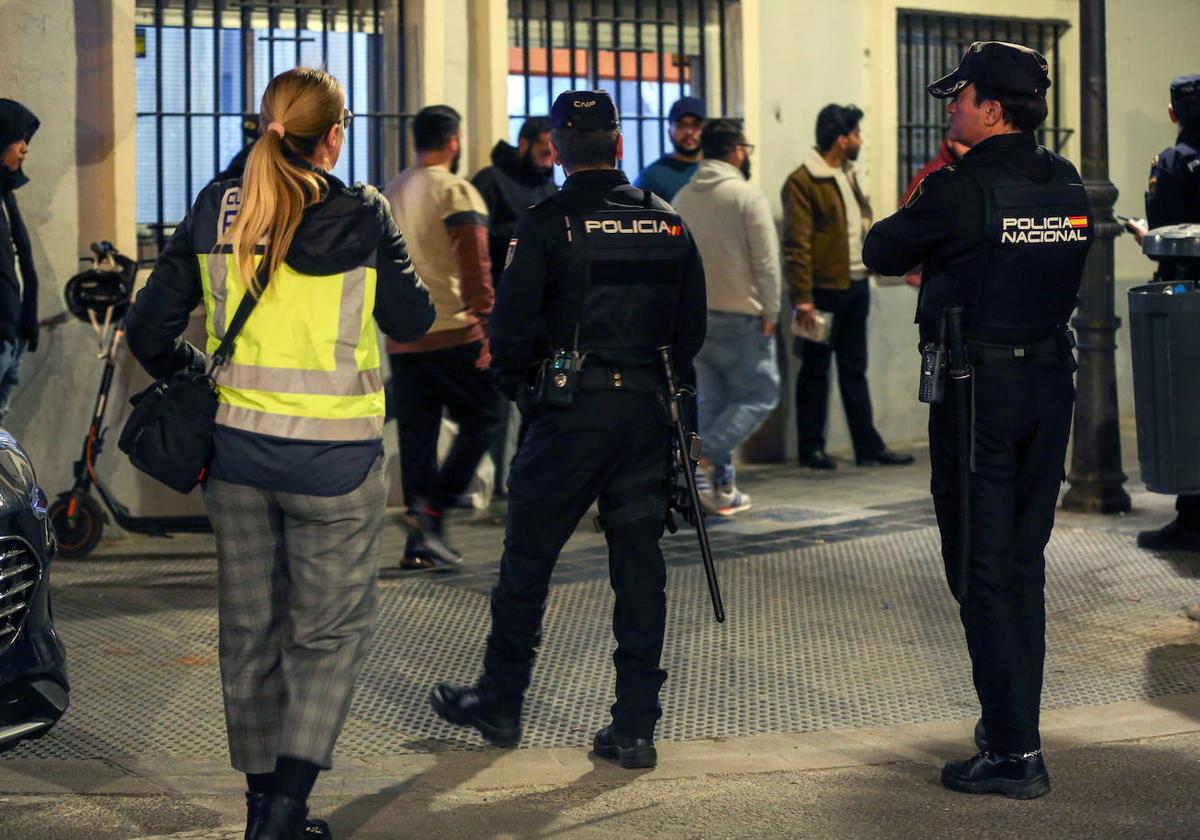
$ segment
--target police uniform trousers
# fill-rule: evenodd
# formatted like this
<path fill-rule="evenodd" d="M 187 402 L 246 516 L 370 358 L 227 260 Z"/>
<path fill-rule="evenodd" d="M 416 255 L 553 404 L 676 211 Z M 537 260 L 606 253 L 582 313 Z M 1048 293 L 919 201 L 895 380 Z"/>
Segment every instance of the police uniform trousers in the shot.
<path fill-rule="evenodd" d="M 1039 748 L 1039 714 L 1045 650 L 1044 549 L 1051 535 L 1064 465 L 1074 401 L 1072 370 L 1065 345 L 1059 357 L 1036 361 L 985 361 L 974 365 L 974 471 L 970 478 L 971 556 L 968 595 L 959 605 L 972 664 L 973 678 L 992 751 L 1004 754 L 1025 753 Z M 953 591 L 959 575 L 960 512 L 958 426 L 955 383 L 950 382 L 944 403 L 931 406 L 929 425 L 933 493 L 947 577 Z"/>
<path fill-rule="evenodd" d="M 665 627 L 665 565 L 659 546 L 665 522 L 671 432 L 662 395 L 653 391 L 583 391 L 578 392 L 569 409 L 540 409 L 530 416 L 529 428 L 510 469 L 506 528 L 500 576 L 491 598 L 492 623 L 480 687 L 486 698 L 511 714 L 518 714 L 533 666 L 551 574 L 560 551 L 593 502 L 597 500 L 609 550 L 610 581 L 615 595 L 612 625 L 615 638 L 616 702 L 611 709 L 616 732 L 632 737 L 651 737 L 661 713 L 657 697 L 667 673 L 659 667 Z"/>
<path fill-rule="evenodd" d="M 381 457 L 358 488 L 344 495 L 328 497 L 276 492 L 209 478 L 204 487 L 205 502 L 214 527 L 218 551 L 219 659 L 232 767 L 245 773 L 272 773 L 278 756 L 304 760 L 328 769 L 373 632 L 380 533 L 386 501 Z"/>

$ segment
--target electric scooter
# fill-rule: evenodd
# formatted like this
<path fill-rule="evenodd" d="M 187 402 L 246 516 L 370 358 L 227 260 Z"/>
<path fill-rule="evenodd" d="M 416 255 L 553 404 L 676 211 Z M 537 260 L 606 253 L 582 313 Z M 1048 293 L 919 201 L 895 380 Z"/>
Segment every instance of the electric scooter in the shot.
<path fill-rule="evenodd" d="M 162 537 L 177 533 L 204 533 L 212 530 L 208 516 L 201 515 L 149 517 L 133 515 L 106 487 L 97 474 L 95 464 L 103 449 L 107 432 L 104 422 L 110 389 L 115 375 L 118 351 L 124 337 L 124 316 L 130 302 L 137 266 L 136 262 L 118 253 L 110 242 L 92 244 L 91 268 L 68 281 L 64 294 L 71 314 L 90 323 L 97 334 L 104 366 L 92 416 L 79 460 L 74 463 L 74 484 L 49 507 L 48 516 L 57 535 L 60 556 L 67 558 L 85 558 L 98 544 L 110 515 L 117 525 L 130 532 Z M 91 493 L 93 487 L 100 500 L 99 504 Z"/>

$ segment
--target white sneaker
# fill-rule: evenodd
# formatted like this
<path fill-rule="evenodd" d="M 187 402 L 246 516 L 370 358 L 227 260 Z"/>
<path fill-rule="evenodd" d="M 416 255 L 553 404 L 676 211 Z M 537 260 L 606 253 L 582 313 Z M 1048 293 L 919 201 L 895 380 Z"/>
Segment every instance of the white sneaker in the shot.
<path fill-rule="evenodd" d="M 718 515 L 720 511 L 719 501 L 712 480 L 710 470 L 703 467 L 697 467 L 694 474 L 697 491 L 703 511 L 712 515 Z"/>
<path fill-rule="evenodd" d="M 730 516 L 751 509 L 751 496 L 740 491 L 734 484 L 723 485 L 716 490 L 715 498 L 718 507 L 717 514 L 724 516 Z"/>

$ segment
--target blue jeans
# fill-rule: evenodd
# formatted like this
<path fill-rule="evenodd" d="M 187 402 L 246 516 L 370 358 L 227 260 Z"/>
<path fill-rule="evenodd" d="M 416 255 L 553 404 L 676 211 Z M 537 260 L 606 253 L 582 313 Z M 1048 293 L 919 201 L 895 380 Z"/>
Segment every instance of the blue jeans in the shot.
<path fill-rule="evenodd" d="M 700 427 L 705 455 L 714 467 L 714 485 L 719 486 L 734 483 L 734 470 L 732 460 L 733 451 L 758 429 L 778 403 L 780 380 L 774 336 L 763 335 L 762 317 L 709 310 L 706 340 L 695 360 Z"/>
<path fill-rule="evenodd" d="M 18 383 L 22 357 L 25 350 L 26 342 L 22 339 L 0 341 L 0 425 L 4 424 L 9 406 L 12 394 Z"/>

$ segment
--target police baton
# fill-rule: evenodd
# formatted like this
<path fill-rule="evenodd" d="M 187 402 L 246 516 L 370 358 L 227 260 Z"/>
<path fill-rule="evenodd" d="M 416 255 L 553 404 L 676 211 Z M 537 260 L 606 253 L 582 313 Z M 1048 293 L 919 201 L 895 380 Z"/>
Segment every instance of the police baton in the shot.
<path fill-rule="evenodd" d="M 722 624 L 725 620 L 725 613 L 707 533 L 703 518 L 694 472 L 700 456 L 700 437 L 694 433 L 689 436 L 683 424 L 680 404 L 684 394 L 677 388 L 671 357 L 671 346 L 658 347 L 667 386 L 671 420 L 675 438 L 674 446 L 678 451 L 690 500 L 691 508 L 710 596 L 717 622 Z"/>
<path fill-rule="evenodd" d="M 945 310 L 945 317 L 951 364 L 948 377 L 954 382 L 958 439 L 959 505 L 959 541 L 958 578 L 955 589 L 956 598 L 961 602 L 966 597 L 969 583 L 971 556 L 971 477 L 973 456 L 973 420 L 968 390 L 973 386 L 972 380 L 973 372 L 966 359 L 962 322 L 963 308 L 952 307 Z"/>

